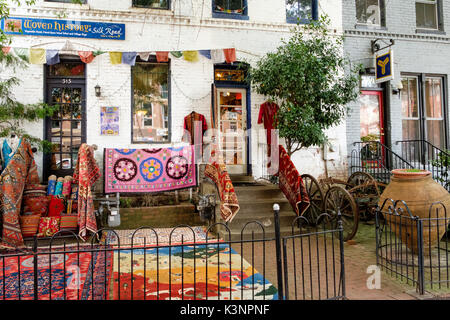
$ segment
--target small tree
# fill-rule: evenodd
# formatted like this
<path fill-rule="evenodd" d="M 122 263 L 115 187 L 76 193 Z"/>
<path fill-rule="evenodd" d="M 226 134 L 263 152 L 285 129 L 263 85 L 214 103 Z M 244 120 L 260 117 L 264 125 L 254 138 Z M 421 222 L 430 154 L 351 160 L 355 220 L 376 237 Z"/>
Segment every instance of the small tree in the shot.
<path fill-rule="evenodd" d="M 327 17 L 321 17 L 319 21 L 296 27 L 292 30 L 292 37 L 287 41 L 283 40 L 281 46 L 273 53 L 269 53 L 263 57 L 251 71 L 250 78 L 256 91 L 279 104 L 280 108 L 276 118 L 280 137 L 285 138 L 287 151 L 291 155 L 302 148 L 317 145 L 323 145 L 327 140 L 325 130 L 340 123 L 346 114 L 346 105 L 357 98 L 358 77 L 359 66 L 352 68 L 349 61 L 343 55 L 343 37 L 333 35 L 328 29 L 330 22 Z"/>
<path fill-rule="evenodd" d="M 15 76 L 5 77 L 0 77 L 0 139 L 14 134 L 18 136 L 27 138 L 32 144 L 37 146 L 41 149 L 48 151 L 50 149 L 51 143 L 28 134 L 24 129 L 25 122 L 35 122 L 52 115 L 55 109 L 43 103 L 29 104 L 25 104 L 17 101 L 12 91 L 14 87 L 17 87 L 20 83 L 20 79 Z M 11 50 L 7 52 L 7 48 L 11 43 L 11 38 L 0 29 L 0 64 L 2 68 L 12 70 L 15 74 L 18 69 L 25 69 L 28 65 L 28 60 L 27 56 L 13 54 Z M 5 19 L 9 17 L 9 8 L 5 0 L 0 0 L 0 20 Z M 19 6 L 23 4 L 29 5 L 33 4 L 35 0 L 22 1 L 18 0 L 12 1 Z M 14 28 L 11 24 L 10 28 Z"/>

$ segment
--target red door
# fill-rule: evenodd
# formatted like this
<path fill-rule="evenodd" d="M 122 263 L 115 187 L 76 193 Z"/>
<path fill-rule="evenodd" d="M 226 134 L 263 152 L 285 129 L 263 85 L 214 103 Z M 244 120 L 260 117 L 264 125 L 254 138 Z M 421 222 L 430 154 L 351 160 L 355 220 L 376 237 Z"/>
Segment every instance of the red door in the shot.
<path fill-rule="evenodd" d="M 360 126 L 361 134 L 360 132 L 361 141 L 377 141 L 384 145 L 385 141 L 383 107 L 383 91 L 362 91 L 360 97 Z M 367 149 L 363 150 L 365 157 L 363 166 L 376 167 L 380 167 L 384 162 L 384 149 L 378 147 L 374 144 L 368 144 L 363 147 Z"/>

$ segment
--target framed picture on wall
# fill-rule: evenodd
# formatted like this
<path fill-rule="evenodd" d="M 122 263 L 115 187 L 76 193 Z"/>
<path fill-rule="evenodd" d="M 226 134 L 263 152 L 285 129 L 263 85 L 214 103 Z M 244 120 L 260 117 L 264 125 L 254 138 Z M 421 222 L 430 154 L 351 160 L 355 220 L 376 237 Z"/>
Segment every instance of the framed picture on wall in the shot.
<path fill-rule="evenodd" d="M 112 136 L 118 136 L 119 134 L 119 108 L 117 107 L 101 107 L 100 121 L 101 125 L 101 135 Z"/>

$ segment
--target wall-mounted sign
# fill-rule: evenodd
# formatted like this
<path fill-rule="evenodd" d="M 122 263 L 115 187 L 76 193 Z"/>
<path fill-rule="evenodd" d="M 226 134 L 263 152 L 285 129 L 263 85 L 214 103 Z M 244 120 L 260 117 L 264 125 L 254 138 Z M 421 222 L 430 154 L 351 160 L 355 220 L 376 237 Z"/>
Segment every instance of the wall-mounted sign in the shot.
<path fill-rule="evenodd" d="M 1 20 L 1 28 L 6 34 L 19 35 L 49 36 L 58 37 L 90 38 L 94 39 L 125 40 L 125 24 L 96 22 L 77 21 L 53 19 L 24 18 L 18 17 L 8 17 L 10 18 Z"/>
<path fill-rule="evenodd" d="M 100 121 L 101 123 L 101 135 L 114 136 L 120 135 L 119 134 L 119 108 L 117 107 L 101 107 Z"/>
<path fill-rule="evenodd" d="M 394 78 L 394 64 L 393 51 L 390 49 L 386 51 L 380 51 L 375 53 L 375 61 L 376 79 L 376 83 L 379 83 L 395 79 Z"/>

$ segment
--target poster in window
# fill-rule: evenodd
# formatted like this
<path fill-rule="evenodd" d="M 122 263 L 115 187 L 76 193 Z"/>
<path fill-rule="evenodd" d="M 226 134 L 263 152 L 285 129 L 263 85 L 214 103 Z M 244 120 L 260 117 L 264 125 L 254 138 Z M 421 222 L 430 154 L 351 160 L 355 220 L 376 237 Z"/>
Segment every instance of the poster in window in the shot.
<path fill-rule="evenodd" d="M 119 134 L 119 108 L 117 107 L 101 107 L 101 135 L 112 136 L 118 136 Z"/>

